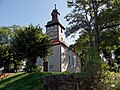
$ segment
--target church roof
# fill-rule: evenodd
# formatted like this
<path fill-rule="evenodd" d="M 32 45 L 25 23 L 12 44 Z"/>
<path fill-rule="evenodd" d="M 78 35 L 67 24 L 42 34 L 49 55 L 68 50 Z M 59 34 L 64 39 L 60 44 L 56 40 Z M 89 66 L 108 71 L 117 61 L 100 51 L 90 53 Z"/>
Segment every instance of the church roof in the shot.
<path fill-rule="evenodd" d="M 62 45 L 67 48 L 73 52 L 78 56 L 80 57 L 76 52 L 76 50 L 75 49 L 71 49 L 69 46 L 64 43 L 63 43 L 58 40 L 54 40 L 53 41 L 52 40 L 53 46 L 58 45 Z"/>
<path fill-rule="evenodd" d="M 52 12 L 51 15 L 53 15 L 55 13 L 59 14 L 60 16 L 60 14 L 56 8 L 56 4 L 55 3 L 55 8 Z"/>
<path fill-rule="evenodd" d="M 45 27 L 49 27 L 55 25 L 59 25 L 64 29 L 65 29 L 63 25 L 58 21 L 49 21 Z"/>

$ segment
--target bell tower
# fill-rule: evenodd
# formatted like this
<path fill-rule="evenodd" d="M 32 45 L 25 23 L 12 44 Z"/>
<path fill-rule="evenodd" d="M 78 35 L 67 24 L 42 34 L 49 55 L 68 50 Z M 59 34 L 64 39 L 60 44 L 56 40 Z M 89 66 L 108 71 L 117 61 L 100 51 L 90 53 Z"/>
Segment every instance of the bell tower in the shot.
<path fill-rule="evenodd" d="M 60 14 L 56 8 L 56 4 L 55 3 L 55 8 L 53 10 L 51 14 L 52 18 L 52 20 L 47 23 L 46 28 L 46 32 L 48 36 L 50 36 L 53 44 L 60 43 L 60 42 L 64 43 L 65 39 L 64 31 L 65 29 L 61 23 L 60 22 L 59 18 Z"/>

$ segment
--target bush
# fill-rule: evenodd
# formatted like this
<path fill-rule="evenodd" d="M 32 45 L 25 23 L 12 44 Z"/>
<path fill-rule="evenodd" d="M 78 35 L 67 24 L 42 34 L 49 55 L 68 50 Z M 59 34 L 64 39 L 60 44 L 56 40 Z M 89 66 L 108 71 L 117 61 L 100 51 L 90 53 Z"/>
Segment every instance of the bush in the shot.
<path fill-rule="evenodd" d="M 106 72 L 99 73 L 97 76 L 97 74 L 93 76 L 87 72 L 82 72 L 79 74 L 80 82 L 80 86 L 78 86 L 82 89 L 80 90 L 120 90 L 120 73 L 118 73 L 106 71 Z"/>
<path fill-rule="evenodd" d="M 43 66 L 37 66 L 35 71 L 38 72 L 43 72 Z"/>
<path fill-rule="evenodd" d="M 118 73 L 106 71 L 107 72 L 103 72 L 102 75 L 102 77 L 98 83 L 97 86 L 98 90 L 102 90 L 100 89 L 105 90 L 120 90 L 120 74 Z"/>

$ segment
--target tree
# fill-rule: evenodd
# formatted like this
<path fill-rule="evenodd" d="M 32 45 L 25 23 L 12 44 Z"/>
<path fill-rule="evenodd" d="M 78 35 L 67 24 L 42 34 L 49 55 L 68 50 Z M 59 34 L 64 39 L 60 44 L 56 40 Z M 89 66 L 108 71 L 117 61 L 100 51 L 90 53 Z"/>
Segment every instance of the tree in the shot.
<path fill-rule="evenodd" d="M 73 33 L 78 32 L 79 32 L 79 38 L 76 42 L 77 48 L 78 49 L 81 56 L 85 58 L 84 59 L 85 61 L 87 57 L 87 60 L 91 58 L 92 56 L 88 53 L 91 47 L 95 49 L 98 53 L 97 56 L 99 57 L 100 54 L 102 49 L 103 49 L 103 46 L 101 45 L 104 40 L 103 38 L 102 40 L 102 35 L 108 31 L 109 32 L 113 31 L 118 29 L 119 31 L 120 21 L 120 1 L 118 0 L 69 0 L 68 3 L 68 7 L 73 9 L 74 10 L 65 17 L 68 22 L 69 22 L 69 26 L 66 31 L 66 34 L 67 36 Z M 105 41 L 104 43 L 106 43 Z M 87 55 L 84 55 L 85 54 Z"/>
<path fill-rule="evenodd" d="M 120 25 L 120 10 L 119 10 L 120 8 L 119 3 L 120 5 L 120 1 L 116 0 L 112 1 L 114 0 L 103 0 L 105 1 L 97 0 L 69 0 L 68 3 L 68 7 L 72 7 L 74 8 L 72 12 L 70 13 L 65 17 L 68 22 L 69 20 L 69 23 L 70 27 L 68 28 L 66 32 L 68 36 L 71 33 L 73 33 L 77 31 L 79 31 L 81 34 L 86 33 L 87 33 L 89 37 L 90 43 L 89 43 L 92 48 L 93 46 L 97 48 L 99 48 L 100 37 L 99 37 L 101 32 L 105 31 L 103 30 L 107 30 L 113 28 L 114 28 Z"/>
<path fill-rule="evenodd" d="M 17 58 L 17 60 L 26 60 L 27 63 L 26 63 L 28 67 L 27 66 L 28 70 L 28 71 L 32 71 L 34 70 L 37 57 L 40 56 L 41 59 L 42 57 L 44 61 L 44 58 L 49 56 L 49 54 L 50 56 L 52 52 L 51 50 L 51 46 L 52 46 L 50 38 L 45 34 L 43 34 L 41 28 L 38 26 L 34 27 L 33 25 L 30 25 L 27 27 L 18 28 L 20 29 L 15 31 L 17 31 L 11 42 L 13 51 L 14 51 L 14 56 L 17 56 L 14 58 Z"/>
<path fill-rule="evenodd" d="M 10 39 L 13 35 L 12 31 L 8 28 L 10 27 L 7 27 L 3 26 L 5 27 L 0 27 L 0 67 L 4 67 L 4 72 L 8 72 L 10 69 L 10 65 L 12 57 L 11 51 L 10 48 Z"/>
<path fill-rule="evenodd" d="M 116 69 L 116 65 L 118 67 L 120 65 L 118 57 L 119 55 L 118 50 L 119 52 L 120 42 L 120 38 L 119 40 L 120 34 L 120 28 L 119 27 L 115 29 L 109 31 L 107 30 L 101 33 L 100 38 L 101 36 L 100 40 L 101 38 L 101 43 L 100 44 L 103 55 L 103 56 L 106 60 L 107 61 L 109 66 L 110 66 L 110 71 L 116 71 L 117 67 Z M 113 56 L 114 54 L 114 58 L 112 58 Z"/>

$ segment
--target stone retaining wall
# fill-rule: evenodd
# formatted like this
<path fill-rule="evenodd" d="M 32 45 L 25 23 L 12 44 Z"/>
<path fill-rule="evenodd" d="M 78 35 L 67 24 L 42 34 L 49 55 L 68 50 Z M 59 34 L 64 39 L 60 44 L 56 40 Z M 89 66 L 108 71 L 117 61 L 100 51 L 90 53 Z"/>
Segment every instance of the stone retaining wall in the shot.
<path fill-rule="evenodd" d="M 44 78 L 44 90 L 83 90 L 83 89 L 79 89 L 81 88 L 80 79 L 78 76 L 74 75 L 56 75 L 54 76 L 48 76 Z M 84 90 L 87 90 L 85 88 Z"/>

